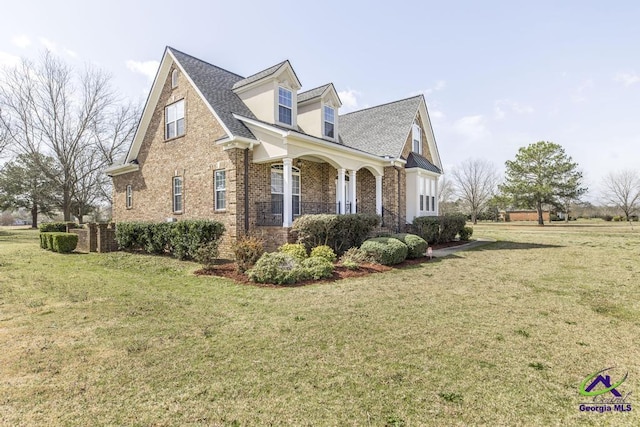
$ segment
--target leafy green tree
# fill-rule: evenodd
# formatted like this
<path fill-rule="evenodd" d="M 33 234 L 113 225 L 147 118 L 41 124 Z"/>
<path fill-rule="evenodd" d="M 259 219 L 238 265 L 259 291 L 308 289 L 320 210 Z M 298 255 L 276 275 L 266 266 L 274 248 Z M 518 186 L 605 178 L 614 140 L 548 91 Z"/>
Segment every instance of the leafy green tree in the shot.
<path fill-rule="evenodd" d="M 587 188 L 582 186 L 583 182 L 582 172 L 578 170 L 578 166 L 559 144 L 545 141 L 540 141 L 520 148 L 514 160 L 506 162 L 506 172 L 505 181 L 500 187 L 500 191 L 511 199 L 513 205 L 517 207 L 538 210 L 538 225 L 544 225 L 542 211 L 544 205 L 551 205 L 561 209 L 566 200 L 578 200 L 580 196 L 586 192 Z"/>
<path fill-rule="evenodd" d="M 30 210 L 32 218 L 32 227 L 37 228 L 38 214 L 50 215 L 60 203 L 58 195 L 58 188 L 53 180 L 48 177 L 56 173 L 54 159 L 37 153 L 38 159 L 34 159 L 31 155 L 23 154 L 7 164 L 0 170 L 0 209 L 15 209 L 24 208 Z"/>

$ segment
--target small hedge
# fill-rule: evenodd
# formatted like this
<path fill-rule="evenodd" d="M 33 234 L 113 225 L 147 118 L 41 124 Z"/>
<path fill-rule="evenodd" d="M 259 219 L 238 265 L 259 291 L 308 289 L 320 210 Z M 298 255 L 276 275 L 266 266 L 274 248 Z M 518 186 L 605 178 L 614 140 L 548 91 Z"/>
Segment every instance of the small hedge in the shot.
<path fill-rule="evenodd" d="M 69 253 L 76 249 L 78 241 L 78 235 L 74 233 L 50 232 L 45 232 L 40 234 L 40 244 L 41 248 L 60 253 Z"/>
<path fill-rule="evenodd" d="M 397 239 L 404 243 L 408 247 L 408 251 L 407 258 L 411 258 L 410 259 L 422 257 L 425 255 L 428 245 L 426 241 L 422 237 L 412 234 L 403 233 L 401 234 L 395 234 L 390 236 Z"/>
<path fill-rule="evenodd" d="M 247 274 L 250 280 L 261 283 L 270 283 L 282 285 L 285 284 L 292 284 L 302 279 L 303 275 L 298 261 L 292 256 L 286 253 L 277 252 L 263 254 L 252 269 L 248 270 Z"/>
<path fill-rule="evenodd" d="M 446 243 L 454 240 L 455 238 L 466 225 L 466 218 L 464 214 L 447 214 L 439 217 L 429 216 L 418 217 L 413 220 L 412 229 L 413 233 L 418 235 L 431 244 L 436 243 Z"/>
<path fill-rule="evenodd" d="M 407 258 L 408 248 L 404 243 L 397 239 L 389 237 L 379 237 L 367 240 L 361 245 L 360 249 L 374 258 L 377 263 L 385 265 L 391 265 L 401 263 Z"/>
<path fill-rule="evenodd" d="M 117 224 L 115 238 L 120 249 L 128 251 L 142 251 L 152 254 L 158 254 L 169 253 L 179 259 L 194 259 L 199 248 L 213 241 L 218 241 L 221 237 L 225 230 L 224 226 L 218 222 L 207 220 L 183 220 L 185 221 L 156 223 L 144 222 L 121 222 Z"/>
<path fill-rule="evenodd" d="M 315 247 L 311 250 L 310 257 L 313 258 L 322 258 L 332 263 L 336 261 L 337 257 L 335 253 L 332 248 L 326 245 L 323 245 Z"/>
<path fill-rule="evenodd" d="M 307 279 L 319 280 L 320 279 L 331 277 L 333 273 L 334 267 L 332 262 L 324 258 L 316 256 L 303 260 L 301 265 L 303 277 Z"/>
<path fill-rule="evenodd" d="M 336 254 L 340 255 L 351 247 L 360 246 L 375 227 L 379 225 L 380 221 L 380 217 L 376 215 L 364 214 L 336 215 L 334 214 L 323 214 L 319 215 L 304 215 L 297 218 L 293 224 L 293 230 L 298 234 L 298 242 L 304 244 L 308 251 L 317 246 L 326 245 L 333 249 Z"/>
<path fill-rule="evenodd" d="M 41 233 L 50 232 L 59 232 L 63 233 L 67 232 L 66 223 L 62 222 L 51 222 L 49 223 L 42 223 L 39 225 L 39 229 Z"/>
<path fill-rule="evenodd" d="M 473 228 L 468 226 L 465 226 L 459 233 L 460 240 L 464 241 L 468 241 L 471 237 L 473 234 Z"/>
<path fill-rule="evenodd" d="M 301 261 L 307 258 L 307 251 L 304 245 L 300 244 L 293 244 L 287 243 L 282 245 L 278 249 L 278 251 L 284 253 L 288 254 L 295 258 L 299 261 Z"/>

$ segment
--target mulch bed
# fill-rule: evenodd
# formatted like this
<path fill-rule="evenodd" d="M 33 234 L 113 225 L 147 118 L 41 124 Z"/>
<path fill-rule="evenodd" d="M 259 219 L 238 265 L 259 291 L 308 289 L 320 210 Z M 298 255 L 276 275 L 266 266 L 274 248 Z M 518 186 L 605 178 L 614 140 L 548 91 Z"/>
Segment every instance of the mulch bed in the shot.
<path fill-rule="evenodd" d="M 263 287 L 281 288 L 282 287 L 295 287 L 326 282 L 332 282 L 348 278 L 360 277 L 401 268 L 414 265 L 418 265 L 430 261 L 430 258 L 425 256 L 417 259 L 408 259 L 399 264 L 392 266 L 387 266 L 376 264 L 361 264 L 357 270 L 351 270 L 338 264 L 335 267 L 332 277 L 327 279 L 302 281 L 292 285 L 280 285 L 256 283 L 249 280 L 245 274 L 239 273 L 236 269 L 236 264 L 231 261 L 224 262 L 211 268 L 198 270 L 193 273 L 199 276 L 214 276 L 227 278 L 232 280 L 237 283 Z M 469 242 L 452 241 L 447 243 L 431 246 L 434 250 L 462 245 Z"/>

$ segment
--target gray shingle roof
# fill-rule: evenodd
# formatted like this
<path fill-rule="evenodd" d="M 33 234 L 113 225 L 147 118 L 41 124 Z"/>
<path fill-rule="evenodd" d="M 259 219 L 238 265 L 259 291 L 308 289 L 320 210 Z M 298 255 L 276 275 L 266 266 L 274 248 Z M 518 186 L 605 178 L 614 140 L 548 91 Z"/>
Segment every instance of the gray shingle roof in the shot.
<path fill-rule="evenodd" d="M 231 89 L 236 89 L 262 79 L 273 74 L 278 70 L 286 63 L 289 62 L 286 60 L 282 62 L 266 69 L 236 82 Z"/>
<path fill-rule="evenodd" d="M 300 103 L 321 96 L 327 88 L 331 86 L 331 83 L 329 83 L 313 89 L 300 93 L 298 93 L 297 98 L 297 102 Z"/>
<path fill-rule="evenodd" d="M 386 155 L 396 158 L 400 156 L 419 106 L 422 101 L 422 94 L 414 97 L 346 114 L 339 116 L 339 132 L 340 142 L 347 146 L 380 156 Z"/>
<path fill-rule="evenodd" d="M 250 110 L 232 90 L 233 84 L 243 80 L 243 77 L 220 68 L 172 48 L 167 47 L 182 67 L 229 130 L 235 136 L 256 139 L 249 129 L 241 122 L 235 119 L 232 114 L 236 113 L 251 118 L 256 118 Z"/>
<path fill-rule="evenodd" d="M 417 153 L 411 152 L 408 157 L 406 162 L 405 168 L 414 168 L 416 167 L 440 174 L 441 170 L 437 166 L 433 165 L 430 161 L 421 155 Z"/>

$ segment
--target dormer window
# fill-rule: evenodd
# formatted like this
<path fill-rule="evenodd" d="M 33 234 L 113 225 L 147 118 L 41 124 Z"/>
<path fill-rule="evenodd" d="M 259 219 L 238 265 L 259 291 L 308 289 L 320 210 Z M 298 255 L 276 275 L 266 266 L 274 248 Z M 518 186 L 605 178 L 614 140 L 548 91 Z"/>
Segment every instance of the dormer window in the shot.
<path fill-rule="evenodd" d="M 292 92 L 279 86 L 278 107 L 279 105 L 278 114 L 278 121 L 283 124 L 292 125 Z"/>
<path fill-rule="evenodd" d="M 418 153 L 418 154 L 422 154 L 421 130 L 421 129 L 418 124 L 414 124 L 412 130 L 412 140 L 413 142 L 412 151 Z"/>
<path fill-rule="evenodd" d="M 334 138 L 335 126 L 335 111 L 332 107 L 324 106 L 324 129 L 323 133 L 325 137 Z"/>

